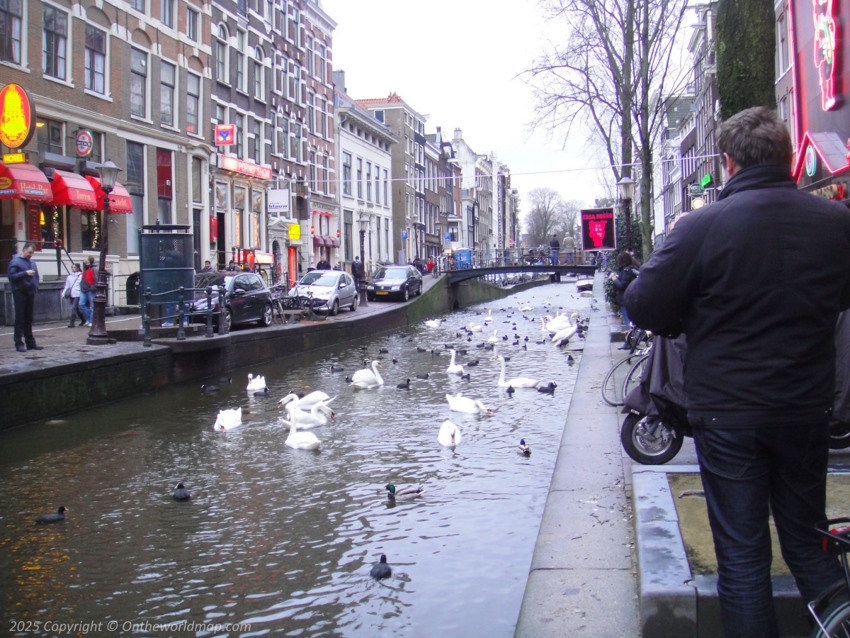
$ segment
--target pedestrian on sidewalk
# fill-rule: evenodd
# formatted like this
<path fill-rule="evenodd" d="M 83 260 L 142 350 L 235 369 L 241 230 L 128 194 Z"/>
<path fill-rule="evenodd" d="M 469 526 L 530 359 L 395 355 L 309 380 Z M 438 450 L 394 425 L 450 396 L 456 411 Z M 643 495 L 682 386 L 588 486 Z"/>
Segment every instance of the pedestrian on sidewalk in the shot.
<path fill-rule="evenodd" d="M 80 320 L 80 326 L 84 325 L 86 321 L 86 317 L 80 307 L 80 301 L 81 293 L 80 286 L 82 275 L 80 264 L 74 263 L 70 272 L 66 279 L 65 285 L 63 289 L 63 297 L 69 301 L 71 307 L 68 327 L 75 327 L 75 320 L 78 316 Z"/>
<path fill-rule="evenodd" d="M 15 314 L 14 335 L 14 342 L 17 352 L 25 352 L 29 350 L 40 350 L 44 348 L 37 345 L 33 334 L 34 305 L 39 283 L 39 274 L 35 262 L 31 259 L 35 250 L 35 244 L 31 242 L 25 242 L 20 253 L 13 256 L 8 267 L 8 277 L 12 293 Z"/>
<path fill-rule="evenodd" d="M 557 240 L 557 235 L 553 233 L 551 239 L 549 243 L 550 249 L 550 257 L 552 265 L 558 265 L 560 260 L 560 243 L 558 239 Z"/>
<path fill-rule="evenodd" d="M 720 126 L 716 142 L 728 179 L 716 202 L 680 218 L 661 248 L 648 258 L 624 296 L 633 323 L 667 337 L 686 333 L 688 348 L 684 377 L 689 421 L 692 425 L 718 565 L 718 592 L 726 637 L 779 637 L 771 584 L 771 542 L 768 517 L 773 516 L 783 554 L 805 602 L 812 600 L 843 575 L 836 557 L 823 552 L 814 524 L 826 518 L 825 509 L 830 415 L 834 399 L 835 352 L 833 342 L 837 316 L 850 306 L 850 215 L 842 205 L 798 190 L 791 173 L 793 147 L 786 127 L 773 111 L 757 106 L 734 115 Z"/>
<path fill-rule="evenodd" d="M 96 288 L 96 280 L 94 264 L 88 260 L 84 265 L 80 283 L 80 290 L 81 292 L 79 306 L 82 310 L 85 318 L 83 326 L 90 326 L 93 315 L 93 305 Z"/>

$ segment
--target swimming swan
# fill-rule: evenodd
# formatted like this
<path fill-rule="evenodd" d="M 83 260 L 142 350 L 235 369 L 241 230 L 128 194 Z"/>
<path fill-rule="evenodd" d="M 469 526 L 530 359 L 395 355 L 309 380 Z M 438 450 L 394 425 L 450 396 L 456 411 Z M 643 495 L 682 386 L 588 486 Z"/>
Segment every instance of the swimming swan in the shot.
<path fill-rule="evenodd" d="M 462 438 L 460 428 L 449 420 L 445 420 L 441 425 L 437 439 L 440 444 L 446 447 L 454 447 L 460 443 Z"/>
<path fill-rule="evenodd" d="M 326 403 L 317 403 L 313 405 L 310 411 L 306 411 L 294 405 L 290 402 L 285 406 L 288 418 L 287 422 L 292 422 L 297 429 L 303 430 L 327 424 L 329 420 L 335 419 L 335 414 Z"/>
<path fill-rule="evenodd" d="M 289 426 L 290 431 L 285 443 L 288 447 L 295 449 L 310 450 L 315 450 L 320 447 L 321 442 L 313 432 L 297 431 L 294 423 L 285 420 L 281 420 L 284 424 Z"/>
<path fill-rule="evenodd" d="M 333 400 L 329 395 L 322 391 L 313 391 L 301 397 L 294 393 L 290 393 L 277 402 L 277 407 L 282 408 L 291 401 L 300 409 L 309 411 L 313 405 L 320 402 L 328 404 Z"/>
<path fill-rule="evenodd" d="M 511 386 L 514 388 L 536 388 L 538 384 L 538 380 L 526 377 L 518 377 L 507 380 L 505 380 L 505 360 L 503 355 L 497 355 L 501 365 L 500 375 L 498 381 L 498 387 L 504 387 Z"/>
<path fill-rule="evenodd" d="M 212 429 L 219 431 L 228 431 L 242 424 L 242 409 L 240 408 L 220 410 Z"/>
<path fill-rule="evenodd" d="M 451 361 L 449 365 L 446 370 L 447 374 L 451 374 L 464 375 L 464 369 L 460 364 L 456 364 L 456 351 L 453 349 L 450 350 L 451 356 Z"/>
<path fill-rule="evenodd" d="M 362 389 L 372 389 L 384 385 L 383 379 L 378 371 L 380 364 L 377 360 L 373 360 L 371 368 L 366 368 L 356 371 L 352 377 L 352 386 Z"/>
<path fill-rule="evenodd" d="M 448 402 L 450 410 L 470 414 L 483 414 L 492 415 L 493 411 L 485 406 L 482 401 L 463 396 L 460 392 L 454 396 L 448 394 L 445 395 Z"/>
<path fill-rule="evenodd" d="M 263 375 L 259 375 L 255 376 L 249 373 L 248 376 L 248 384 L 246 390 L 250 392 L 262 390 L 266 388 L 266 383 L 265 379 Z"/>

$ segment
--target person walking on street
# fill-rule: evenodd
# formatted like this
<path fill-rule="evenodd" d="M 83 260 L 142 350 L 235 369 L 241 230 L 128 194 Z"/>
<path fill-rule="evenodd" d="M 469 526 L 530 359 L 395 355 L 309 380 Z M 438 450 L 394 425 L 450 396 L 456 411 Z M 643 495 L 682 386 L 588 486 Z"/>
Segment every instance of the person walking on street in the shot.
<path fill-rule="evenodd" d="M 80 289 L 81 293 L 79 305 L 85 316 L 85 320 L 82 326 L 90 326 L 93 315 L 93 304 L 96 288 L 95 268 L 91 262 L 85 262 L 83 271 L 80 282 Z"/>
<path fill-rule="evenodd" d="M 619 306 L 621 315 L 623 320 L 623 330 L 627 331 L 630 330 L 631 322 L 626 306 L 624 304 L 624 295 L 627 288 L 637 277 L 639 273 L 638 269 L 635 265 L 632 255 L 626 251 L 623 251 L 618 254 L 617 260 L 618 272 L 610 274 L 608 278 L 612 280 L 616 295 L 615 300 Z"/>
<path fill-rule="evenodd" d="M 553 233 L 551 239 L 549 243 L 551 264 L 554 265 L 558 265 L 560 260 L 560 244 L 556 234 Z"/>
<path fill-rule="evenodd" d="M 363 281 L 365 272 L 361 261 L 359 256 L 356 256 L 354 262 L 352 262 L 352 276 L 355 281 L 357 291 L 359 291 L 363 285 Z"/>
<path fill-rule="evenodd" d="M 12 293 L 15 314 L 14 335 L 14 342 L 17 352 L 25 352 L 29 350 L 40 350 L 44 348 L 37 345 L 33 334 L 34 305 L 39 283 L 39 275 L 36 264 L 32 259 L 35 249 L 34 242 L 25 242 L 19 254 L 13 256 L 8 267 L 8 277 Z"/>
<path fill-rule="evenodd" d="M 67 299 L 70 303 L 71 307 L 68 327 L 75 327 L 75 320 L 78 316 L 82 327 L 86 321 L 86 317 L 80 307 L 80 300 L 81 294 L 80 285 L 82 274 L 79 263 L 73 263 L 71 271 L 67 277 L 63 291 L 63 298 Z"/>
<path fill-rule="evenodd" d="M 758 106 L 733 115 L 718 128 L 717 145 L 728 179 L 716 202 L 680 218 L 663 245 L 643 264 L 640 275 L 625 292 L 625 305 L 634 324 L 664 336 L 687 335 L 688 349 L 684 377 L 689 421 L 692 426 L 718 566 L 718 591 L 723 625 L 726 637 L 779 637 L 771 585 L 771 541 L 768 521 L 772 513 L 784 558 L 805 601 L 812 600 L 843 575 L 836 557 L 822 551 L 814 523 L 825 519 L 826 481 L 829 444 L 828 424 L 834 400 L 835 353 L 834 336 L 837 315 L 850 306 L 850 215 L 842 205 L 798 190 L 791 174 L 793 150 L 788 130 L 774 112 Z"/>

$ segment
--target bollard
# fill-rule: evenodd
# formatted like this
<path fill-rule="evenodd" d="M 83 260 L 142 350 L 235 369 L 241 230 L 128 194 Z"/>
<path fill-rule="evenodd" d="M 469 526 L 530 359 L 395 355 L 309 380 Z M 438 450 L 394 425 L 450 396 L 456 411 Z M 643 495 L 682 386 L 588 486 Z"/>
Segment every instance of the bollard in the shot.
<path fill-rule="evenodd" d="M 185 340 L 186 336 L 184 324 L 185 314 L 185 291 L 183 286 L 179 287 L 178 321 L 177 340 Z"/>
<path fill-rule="evenodd" d="M 143 343 L 144 347 L 152 347 L 151 335 L 150 318 L 148 311 L 150 304 L 152 292 L 150 287 L 147 287 L 144 294 L 145 303 L 142 312 L 142 317 L 144 336 Z"/>
<path fill-rule="evenodd" d="M 219 311 L 218 334 L 223 335 L 227 334 L 225 323 L 225 287 L 220 284 L 218 294 Z"/>
<path fill-rule="evenodd" d="M 206 289 L 207 311 L 206 312 L 206 322 L 205 337 L 210 338 L 214 336 L 212 324 L 212 287 L 208 286 Z"/>

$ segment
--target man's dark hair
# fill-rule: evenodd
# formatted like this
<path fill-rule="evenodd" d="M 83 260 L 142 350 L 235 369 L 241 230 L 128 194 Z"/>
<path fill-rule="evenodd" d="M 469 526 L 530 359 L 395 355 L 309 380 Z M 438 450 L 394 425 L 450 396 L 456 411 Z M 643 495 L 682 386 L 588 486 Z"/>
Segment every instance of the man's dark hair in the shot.
<path fill-rule="evenodd" d="M 740 168 L 763 164 L 779 164 L 790 167 L 792 162 L 793 150 L 790 135 L 785 125 L 778 117 L 775 112 L 765 107 L 753 107 L 739 112 L 721 124 L 718 131 L 717 146 L 719 152 L 728 154 Z"/>

